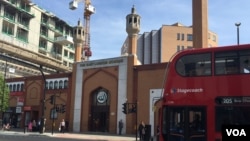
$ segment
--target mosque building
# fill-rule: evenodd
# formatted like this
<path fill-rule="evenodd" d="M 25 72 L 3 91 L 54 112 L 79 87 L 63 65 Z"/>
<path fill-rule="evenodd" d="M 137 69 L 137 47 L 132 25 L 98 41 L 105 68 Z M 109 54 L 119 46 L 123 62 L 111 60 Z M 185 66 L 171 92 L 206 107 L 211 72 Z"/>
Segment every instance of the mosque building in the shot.
<path fill-rule="evenodd" d="M 193 48 L 217 46 L 217 34 L 207 30 L 208 26 L 207 21 L 206 3 L 204 4 L 204 0 L 200 3 L 195 0 L 193 7 L 193 13 L 202 12 L 201 16 L 193 14 L 193 21 L 196 21 L 193 26 L 185 26 L 179 23 L 171 25 L 163 25 L 159 30 L 155 30 L 139 34 L 140 30 L 141 18 L 137 13 L 135 7 L 132 7 L 131 13 L 126 16 L 126 31 L 128 35 L 121 49 L 121 56 L 113 58 L 109 58 L 98 60 L 80 61 L 73 64 L 72 72 L 68 73 L 46 75 L 46 84 L 42 81 L 41 76 L 37 76 L 20 78 L 14 78 L 6 80 L 10 91 L 10 109 L 4 113 L 10 117 L 14 116 L 17 120 L 19 127 L 22 128 L 29 121 L 34 119 L 38 121 L 44 111 L 46 121 L 46 129 L 51 130 L 54 121 L 57 128 L 61 119 L 65 119 L 69 131 L 78 132 L 105 132 L 113 134 L 118 133 L 118 123 L 121 119 L 124 123 L 123 134 L 135 134 L 137 125 L 143 120 L 150 128 L 151 135 L 155 134 L 157 125 L 159 120 L 159 114 L 164 80 L 165 80 L 167 64 L 173 54 L 184 49 Z M 76 49 L 75 55 L 79 57 L 80 55 L 77 51 L 81 45 L 83 37 L 81 30 L 84 30 L 79 22 L 74 30 L 79 32 L 74 32 L 75 49 Z M 136 110 L 128 114 L 123 114 L 123 105 L 125 102 L 129 103 L 129 109 L 136 105 Z M 55 100 L 51 102 L 51 96 L 55 96 Z M 40 106 L 43 99 L 45 106 Z M 193 35 L 194 31 L 198 35 Z"/>

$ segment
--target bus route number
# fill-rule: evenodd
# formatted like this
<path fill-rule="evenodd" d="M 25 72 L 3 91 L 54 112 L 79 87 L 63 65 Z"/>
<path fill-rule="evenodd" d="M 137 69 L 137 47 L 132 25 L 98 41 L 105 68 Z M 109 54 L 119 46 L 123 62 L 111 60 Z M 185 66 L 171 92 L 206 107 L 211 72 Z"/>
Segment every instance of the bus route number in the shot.
<path fill-rule="evenodd" d="M 222 104 L 232 104 L 233 102 L 232 98 L 223 98 L 222 100 Z"/>

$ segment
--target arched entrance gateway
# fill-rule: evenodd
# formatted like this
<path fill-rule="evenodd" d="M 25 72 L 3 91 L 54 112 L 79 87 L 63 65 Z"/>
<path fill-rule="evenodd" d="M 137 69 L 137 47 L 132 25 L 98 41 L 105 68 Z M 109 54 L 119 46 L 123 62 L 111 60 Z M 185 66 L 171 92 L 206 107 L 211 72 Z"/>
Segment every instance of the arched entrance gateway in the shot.
<path fill-rule="evenodd" d="M 93 92 L 90 97 L 90 104 L 89 102 L 90 111 L 89 122 L 89 131 L 98 132 L 108 132 L 109 126 L 109 115 L 110 103 L 110 99 L 109 94 L 107 90 L 102 88 L 99 88 Z"/>

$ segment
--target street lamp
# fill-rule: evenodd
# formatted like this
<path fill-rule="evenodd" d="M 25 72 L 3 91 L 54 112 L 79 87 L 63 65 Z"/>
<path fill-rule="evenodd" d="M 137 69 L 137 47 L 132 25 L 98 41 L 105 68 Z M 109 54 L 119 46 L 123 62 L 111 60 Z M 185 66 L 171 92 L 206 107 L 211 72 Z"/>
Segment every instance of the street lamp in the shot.
<path fill-rule="evenodd" d="M 239 26 L 242 24 L 239 22 L 237 23 L 235 23 L 235 25 L 237 28 L 237 43 L 239 46 Z"/>

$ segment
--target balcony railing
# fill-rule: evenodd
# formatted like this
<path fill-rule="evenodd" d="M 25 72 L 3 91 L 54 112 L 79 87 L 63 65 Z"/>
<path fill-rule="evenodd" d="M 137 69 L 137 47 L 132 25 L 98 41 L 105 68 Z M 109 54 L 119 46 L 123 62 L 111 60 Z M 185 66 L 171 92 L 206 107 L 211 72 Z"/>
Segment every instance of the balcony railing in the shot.
<path fill-rule="evenodd" d="M 73 44 L 73 37 L 69 36 L 59 36 L 61 37 L 56 37 L 55 40 L 56 43 L 58 43 L 62 45 Z"/>

